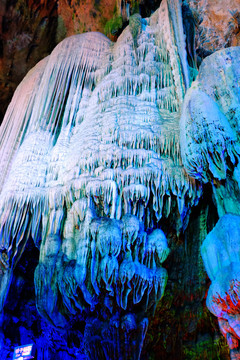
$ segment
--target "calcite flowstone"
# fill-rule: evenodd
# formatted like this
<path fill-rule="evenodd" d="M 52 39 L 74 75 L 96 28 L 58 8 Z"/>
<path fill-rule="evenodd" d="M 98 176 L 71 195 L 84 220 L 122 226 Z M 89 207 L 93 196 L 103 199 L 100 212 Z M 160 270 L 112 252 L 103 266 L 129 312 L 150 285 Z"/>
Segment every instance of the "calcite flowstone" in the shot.
<path fill-rule="evenodd" d="M 129 19 L 130 25 L 123 32 L 115 45 L 101 33 L 88 33 L 67 38 L 56 47 L 50 56 L 41 61 L 27 76 L 19 86 L 6 113 L 0 135 L 0 185 L 1 189 L 0 206 L 0 257 L 2 272 L 0 282 L 2 289 L 0 299 L 3 306 L 13 270 L 30 237 L 40 249 L 39 263 L 36 268 L 34 278 L 37 310 L 53 326 L 62 330 L 67 329 L 76 319 L 85 323 L 84 333 L 86 354 L 93 359 L 139 359 L 148 323 L 148 316 L 153 313 L 164 292 L 167 280 L 167 272 L 162 266 L 169 253 L 167 237 L 159 227 L 159 219 L 168 217 L 174 212 L 172 223 L 176 233 L 186 228 L 191 207 L 198 203 L 202 190 L 198 182 L 187 175 L 181 161 L 179 141 L 179 116 L 185 92 L 190 83 L 181 14 L 181 2 L 163 0 L 157 12 L 148 19 L 142 19 L 140 15 L 135 15 Z"/>

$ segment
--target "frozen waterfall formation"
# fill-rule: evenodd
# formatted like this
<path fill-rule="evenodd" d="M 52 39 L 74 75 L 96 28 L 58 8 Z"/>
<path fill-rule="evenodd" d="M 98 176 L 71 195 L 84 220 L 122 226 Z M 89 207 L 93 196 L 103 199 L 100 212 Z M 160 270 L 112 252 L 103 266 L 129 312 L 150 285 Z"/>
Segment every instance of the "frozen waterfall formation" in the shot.
<path fill-rule="evenodd" d="M 181 15 L 181 1 L 163 0 L 159 9 L 148 20 L 135 15 L 129 19 L 129 25 L 114 44 L 100 33 L 89 33 L 68 38 L 59 44 L 51 54 L 32 69 L 18 87 L 9 106 L 0 131 L 0 304 L 2 311 L 14 268 L 31 238 L 40 250 L 39 262 L 35 272 L 36 303 L 39 312 L 49 323 L 63 331 L 71 327 L 74 322 L 84 322 L 85 354 L 91 359 L 139 359 L 149 317 L 164 293 L 168 273 L 162 266 L 169 253 L 167 236 L 160 228 L 164 221 L 168 221 L 177 233 L 186 228 L 191 208 L 197 204 L 202 193 L 202 183 L 210 183 L 220 219 L 203 243 L 201 250 L 206 269 L 212 282 L 208 293 L 207 306 L 218 318 L 221 331 L 227 339 L 233 359 L 240 357 L 240 198 L 239 183 L 240 129 L 239 87 L 240 81 L 240 48 L 226 49 L 207 58 L 201 66 L 198 77 L 189 90 L 193 70 L 188 67 Z"/>
<path fill-rule="evenodd" d="M 181 150 L 184 165 L 189 175 L 205 183 L 212 183 L 213 199 L 216 205 L 220 219 L 214 229 L 209 233 L 202 246 L 201 252 L 208 275 L 212 282 L 207 297 L 207 305 L 210 311 L 218 318 L 221 331 L 227 339 L 232 359 L 238 359 L 240 355 L 240 233 L 240 136 L 240 68 L 239 64 L 240 48 L 236 47 L 220 51 L 205 59 L 201 66 L 197 80 L 192 85 L 185 97 L 180 125 L 181 129 Z"/>
<path fill-rule="evenodd" d="M 185 92 L 189 84 L 189 70 L 186 60 L 180 1 L 163 0 L 160 9 L 149 19 L 143 20 L 138 14 L 129 19 L 130 25 L 123 32 L 115 45 L 100 33 L 83 34 L 67 38 L 55 48 L 51 55 L 40 62 L 25 78 L 16 91 L 5 117 L 0 134 L 1 189 L 0 212 L 1 252 L 0 256 L 1 274 L 1 304 L 2 309 L 11 279 L 12 271 L 30 237 L 40 249 L 40 258 L 35 273 L 35 286 L 37 307 L 40 314 L 57 328 L 67 328 L 73 319 L 77 318 L 85 322 L 86 354 L 93 359 L 138 359 L 148 324 L 147 316 L 154 311 L 157 303 L 163 295 L 167 279 L 167 271 L 161 266 L 169 252 L 166 236 L 159 227 L 159 219 L 172 217 L 171 221 L 177 232 L 185 228 L 190 208 L 198 203 L 201 192 L 199 183 L 187 175 L 181 162 L 179 139 L 179 113 Z"/>

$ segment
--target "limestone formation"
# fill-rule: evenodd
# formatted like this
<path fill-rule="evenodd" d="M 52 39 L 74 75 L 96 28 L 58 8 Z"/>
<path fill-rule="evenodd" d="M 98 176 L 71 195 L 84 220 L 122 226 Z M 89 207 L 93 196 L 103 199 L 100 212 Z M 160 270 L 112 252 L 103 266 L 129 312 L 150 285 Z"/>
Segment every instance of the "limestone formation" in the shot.
<path fill-rule="evenodd" d="M 232 46 L 240 46 L 239 17 L 239 0 L 222 0 L 214 1 L 198 0 L 200 1 L 192 0 L 187 0 L 195 19 L 196 25 L 196 47 L 199 58 L 204 57 L 218 50 Z"/>
<path fill-rule="evenodd" d="M 201 250 L 205 266 L 208 274 L 212 282 L 208 292 L 207 301 L 207 305 L 209 309 L 214 315 L 218 317 L 219 324 L 221 331 L 226 338 L 231 352 L 231 358 L 234 359 L 239 355 L 240 324 L 239 320 L 240 294 L 239 288 L 240 270 L 240 244 L 239 233 L 240 219 L 239 215 L 227 214 L 222 216 L 213 230 L 207 236 L 202 246 Z"/>
<path fill-rule="evenodd" d="M 39 263 L 35 271 L 36 306 L 39 312 L 51 325 L 62 330 L 69 326 L 70 320 L 77 317 L 86 322 L 84 335 L 86 343 L 85 350 L 89 358 L 139 359 L 150 313 L 154 313 L 157 304 L 163 295 L 167 280 L 167 271 L 161 266 L 169 252 L 166 235 L 157 226 L 162 217 L 168 218 L 171 212 L 175 212 L 174 226 L 178 233 L 186 227 L 191 207 L 197 204 L 201 193 L 201 185 L 187 176 L 181 162 L 179 143 L 179 115 L 185 91 L 189 84 L 189 76 L 181 18 L 180 3 L 165 0 L 158 11 L 149 20 L 134 15 L 115 45 L 101 33 L 88 33 L 67 38 L 56 47 L 50 56 L 39 63 L 27 76 L 19 86 L 7 111 L 1 130 L 1 185 L 0 216 L 2 274 L 1 279 L 1 304 L 3 308 L 12 272 L 30 237 L 40 249 Z"/>
<path fill-rule="evenodd" d="M 181 151 L 184 165 L 189 174 L 193 177 L 206 183 L 209 182 L 213 184 L 214 197 L 218 211 L 220 217 L 228 212 L 239 214 L 239 178 L 238 174 L 240 149 L 239 146 L 239 124 L 240 120 L 239 103 L 240 98 L 239 89 L 239 81 L 240 77 L 239 66 L 239 60 L 240 48 L 236 47 L 219 51 L 208 57 L 201 66 L 197 80 L 193 83 L 191 88 L 186 95 L 183 107 L 181 122 Z"/>
<path fill-rule="evenodd" d="M 212 282 L 207 296 L 207 305 L 211 312 L 218 317 L 220 328 L 227 340 L 231 351 L 231 358 L 235 359 L 239 357 L 239 300 L 239 246 L 240 242 L 239 235 L 240 196 L 239 179 L 239 157 L 240 153 L 239 142 L 239 130 L 240 118 L 239 105 L 240 97 L 239 88 L 240 78 L 239 63 L 240 47 L 235 47 L 219 51 L 205 59 L 200 68 L 198 77 L 185 97 L 181 119 L 181 151 L 184 165 L 189 174 L 195 178 L 205 183 L 211 183 L 213 191 L 213 198 L 220 218 L 216 226 L 208 235 L 203 243 L 201 250 L 206 270 Z"/>
<path fill-rule="evenodd" d="M 205 237 L 201 250 L 206 270 L 212 283 L 208 292 L 207 305 L 211 312 L 218 317 L 220 328 L 228 343 L 232 359 L 239 358 L 239 265 L 240 196 L 239 185 L 239 116 L 239 85 L 240 81 L 239 48 L 229 48 L 216 53 L 205 59 L 200 67 L 198 78 L 193 33 L 194 22 L 186 2 L 171 0 L 162 0 L 160 7 L 150 18 L 143 19 L 139 14 L 129 14 L 128 3 L 117 3 L 120 9 L 123 5 L 129 22 L 115 44 L 100 33 L 86 33 L 69 37 L 59 43 L 52 53 L 33 68 L 18 87 L 9 106 L 0 130 L 0 309 L 4 315 L 4 308 L 15 285 L 17 293 L 22 284 L 20 276 L 15 280 L 16 269 L 29 251 L 37 250 L 34 279 L 37 324 L 32 325 L 31 334 L 38 332 L 41 323 L 41 338 L 36 339 L 39 360 L 65 359 L 79 359 L 80 348 L 85 351 L 84 359 L 140 359 L 149 322 L 158 304 L 162 304 L 166 293 L 168 298 L 157 315 L 166 319 L 164 311 L 174 320 L 182 310 L 184 298 L 189 302 L 186 312 L 193 304 L 194 296 L 198 297 L 197 309 L 203 309 L 206 282 L 199 245 Z M 3 315 L 1 319 L 0 344 L 1 352 L 10 354 L 6 338 L 7 330 Z M 199 313 L 192 311 L 190 321 L 180 326 L 188 327 L 188 334 L 196 333 Z M 54 356 L 49 353 L 54 337 L 65 343 L 65 353 L 61 348 Z M 169 325 L 164 323 L 164 331 L 160 333 L 167 354 L 170 336 Z M 192 353 L 187 354 L 185 342 L 185 353 L 179 353 L 179 359 L 192 360 Z M 27 338 L 24 326 L 19 323 L 21 340 Z M 213 194 L 213 204 L 206 205 L 206 194 Z M 198 270 L 192 269 L 184 271 L 194 263 Z M 200 285 L 195 286 L 196 270 Z M 16 323 L 20 320 L 12 315 L 12 322 Z M 163 262 L 172 257 L 170 266 Z M 77 4 L 68 1 L 70 8 Z M 217 215 L 209 209 L 217 208 Z M 181 337 L 177 334 L 172 343 Z M 183 26 L 182 12 L 185 17 Z"/>

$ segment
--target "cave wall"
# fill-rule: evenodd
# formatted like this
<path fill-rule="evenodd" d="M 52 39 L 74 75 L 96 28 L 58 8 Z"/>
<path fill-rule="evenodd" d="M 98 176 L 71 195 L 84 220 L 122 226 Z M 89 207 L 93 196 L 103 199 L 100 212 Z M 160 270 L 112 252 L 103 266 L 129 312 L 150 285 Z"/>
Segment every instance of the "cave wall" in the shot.
<path fill-rule="evenodd" d="M 201 1 L 189 0 L 187 1 L 192 11 L 196 24 L 196 47 L 199 57 L 204 57 L 220 49 L 231 46 L 239 46 L 240 36 L 239 27 L 240 23 L 239 12 L 239 0 L 220 0 L 216 2 L 200 0 Z"/>

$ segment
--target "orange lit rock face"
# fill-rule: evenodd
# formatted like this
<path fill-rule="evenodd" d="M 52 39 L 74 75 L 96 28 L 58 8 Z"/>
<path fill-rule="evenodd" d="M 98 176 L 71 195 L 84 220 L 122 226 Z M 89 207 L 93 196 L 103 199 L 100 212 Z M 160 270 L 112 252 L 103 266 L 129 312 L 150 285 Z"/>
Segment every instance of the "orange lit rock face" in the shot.
<path fill-rule="evenodd" d="M 75 35 L 73 34 L 93 31 L 97 31 L 104 32 L 104 28 L 105 24 L 113 15 L 116 2 L 117 1 L 111 0 L 59 0 L 58 5 L 58 14 L 63 20 L 64 24 L 66 28 L 66 36 Z"/>
<path fill-rule="evenodd" d="M 217 0 L 219 1 L 202 0 L 198 1 L 194 0 L 188 0 L 190 6 L 198 23 L 197 32 L 197 47 L 200 47 L 211 52 L 218 50 L 224 47 L 235 46 L 240 45 L 240 13 L 239 0 Z"/>

